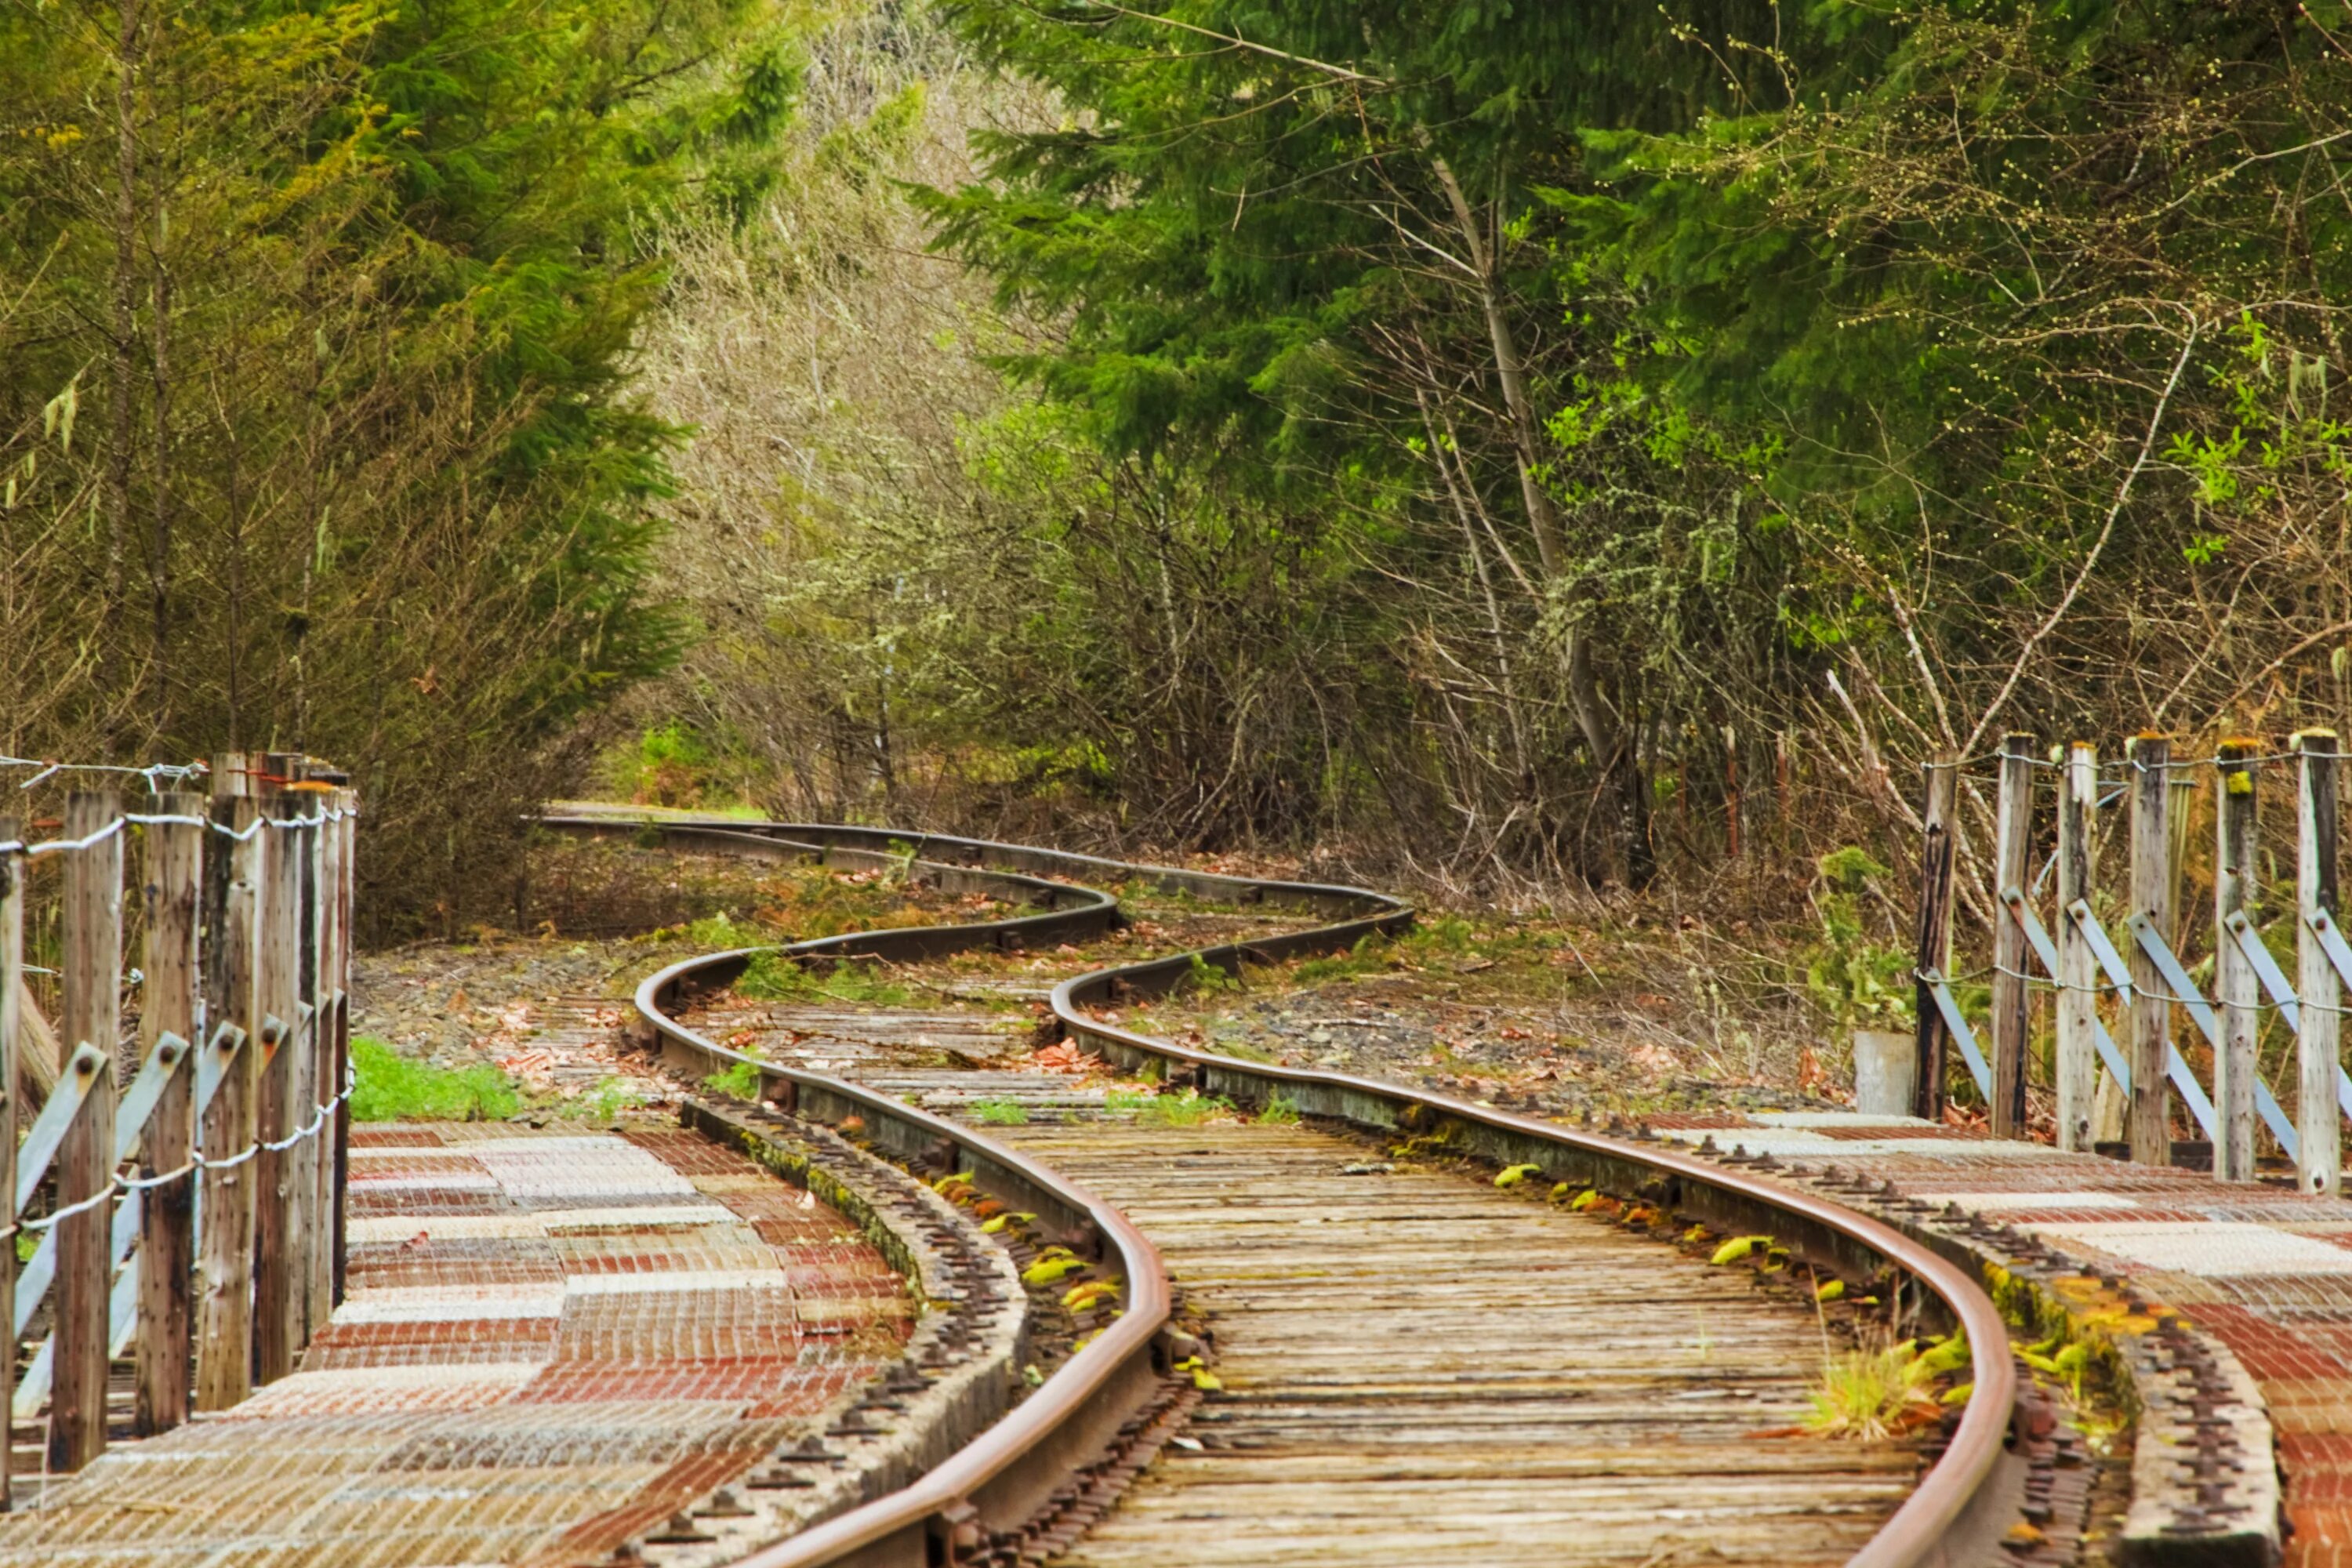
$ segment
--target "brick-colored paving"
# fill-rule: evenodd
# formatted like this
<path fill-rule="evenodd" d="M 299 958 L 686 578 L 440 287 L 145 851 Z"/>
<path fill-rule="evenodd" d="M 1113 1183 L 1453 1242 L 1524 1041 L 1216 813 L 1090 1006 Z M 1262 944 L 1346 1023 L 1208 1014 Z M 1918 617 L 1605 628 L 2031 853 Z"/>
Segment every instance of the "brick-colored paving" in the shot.
<path fill-rule="evenodd" d="M 1948 1206 L 1955 1205 L 1992 1253 L 2015 1252 L 2014 1239 L 2038 1245 L 2063 1266 L 2041 1271 L 2062 1282 L 2071 1264 L 2084 1290 L 2123 1302 L 2133 1323 L 2173 1316 L 2226 1347 L 2258 1387 L 2273 1428 L 2286 1491 L 2285 1563 L 2293 1568 L 2352 1568 L 2352 1202 L 2303 1196 L 2286 1180 L 2224 1186 L 2206 1173 L 2136 1165 L 1922 1123 L 1835 1113 L 1661 1116 L 1651 1123 L 1659 1135 L 1781 1162 L 1790 1174 L 1819 1175 L 1832 1166 L 1858 1190 L 1832 1192 L 1863 1206 L 1952 1231 Z M 2198 1477 L 2185 1459 L 2165 1478 L 2195 1509 L 2198 1489 L 2218 1499 L 2222 1488 L 2210 1472 Z"/>
<path fill-rule="evenodd" d="M 912 1306 L 898 1275 L 842 1217 L 747 1161 L 675 1127 L 583 1134 L 495 1123 L 358 1129 L 351 1159 L 349 1295 L 297 1372 L 234 1410 L 113 1453 L 0 1525 L 0 1564 L 383 1568 L 404 1564 L 568 1564 L 597 1561 L 815 1426 L 811 1418 L 882 1370 L 906 1338 Z"/>

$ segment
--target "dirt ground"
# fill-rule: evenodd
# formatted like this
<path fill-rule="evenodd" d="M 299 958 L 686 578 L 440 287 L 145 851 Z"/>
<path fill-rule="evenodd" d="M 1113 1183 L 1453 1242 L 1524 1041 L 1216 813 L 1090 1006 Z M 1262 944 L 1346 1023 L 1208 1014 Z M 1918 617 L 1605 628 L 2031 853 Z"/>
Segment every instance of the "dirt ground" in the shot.
<path fill-rule="evenodd" d="M 1693 929 L 1606 929 L 1549 919 L 1427 910 L 1414 934 L 1341 956 L 1251 970 L 1239 981 L 1128 1010 L 1126 1022 L 1238 1056 L 1396 1078 L 1510 1108 L 1556 1115 L 1682 1110 L 1825 1108 L 1841 1102 L 1844 1068 L 1823 1021 L 1784 980 L 1790 964 Z M 994 918 L 1015 910 L 981 899 L 947 897 L 885 873 L 764 866 L 627 845 L 558 840 L 536 847 L 515 931 L 480 931 L 472 942 L 423 943 L 363 955 L 357 973 L 355 1032 L 384 1038 L 401 1056 L 451 1068 L 489 1062 L 519 1081 L 532 1115 L 570 1101 L 656 1102 L 667 1090 L 613 1048 L 634 987 L 656 968 L 695 953 L 876 926 Z M 1095 966 L 1247 935 L 1284 917 L 1190 901 L 1129 901 L 1133 924 L 1096 943 L 1036 953 L 977 952 L 889 973 L 893 991 L 923 1006 L 1042 1014 L 1042 995 L 1055 979 Z"/>

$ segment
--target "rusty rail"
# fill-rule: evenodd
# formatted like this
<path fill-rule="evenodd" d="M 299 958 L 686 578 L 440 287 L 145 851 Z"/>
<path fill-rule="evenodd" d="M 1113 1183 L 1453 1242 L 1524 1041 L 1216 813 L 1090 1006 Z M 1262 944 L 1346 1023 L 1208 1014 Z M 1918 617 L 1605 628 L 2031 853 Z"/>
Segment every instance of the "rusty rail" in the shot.
<path fill-rule="evenodd" d="M 1017 1194 L 1066 1234 L 1118 1252 L 1133 1294 L 1129 1311 L 997 1425 L 918 1482 L 744 1559 L 743 1568 L 952 1564 L 979 1521 L 1024 1519 L 1077 1458 L 1118 1426 L 1148 1394 L 1171 1294 L 1156 1249 L 1124 1215 L 1089 1193 L 979 1132 L 842 1080 L 763 1061 L 707 1040 L 668 1013 L 682 988 L 729 982 L 757 954 L 908 957 L 1103 931 L 1119 920 L 1114 896 L 1051 875 L 1148 878 L 1158 889 L 1315 911 L 1329 924 L 1088 973 L 1055 986 L 1050 1008 L 1063 1032 L 1129 1069 L 1156 1060 L 1171 1078 L 1250 1105 L 1281 1095 L 1304 1112 L 1381 1130 L 1454 1128 L 1461 1144 L 1503 1163 L 1542 1165 L 1546 1180 L 1574 1179 L 1619 1188 L 1664 1184 L 1667 1202 L 1741 1229 L 1770 1228 L 1798 1249 L 1851 1270 L 1884 1262 L 1909 1275 L 1969 1335 L 1975 1391 L 1946 1450 L 1889 1521 L 1849 1562 L 1849 1568 L 1930 1568 L 1997 1534 L 2009 1490 L 2004 1454 L 2017 1386 L 2003 1319 L 1967 1267 L 1883 1223 L 1812 1195 L 1653 1145 L 1536 1120 L 1391 1083 L 1216 1056 L 1118 1027 L 1093 1016 L 1091 1004 L 1175 990 L 1201 962 L 1237 973 L 1244 962 L 1345 949 L 1368 936 L 1408 930 L 1413 912 L 1405 903 L 1370 889 L 1233 877 L 961 837 L 855 826 L 683 820 L 654 823 L 667 841 L 741 853 L 864 864 L 913 861 L 932 876 L 963 877 L 1047 904 L 1045 913 L 976 924 L 870 932 L 705 955 L 669 966 L 641 985 L 635 1004 L 667 1058 L 692 1071 L 744 1063 L 761 1074 L 763 1093 L 822 1121 L 858 1114 L 878 1142 L 909 1156 L 947 1153 L 977 1169 L 983 1183 Z M 643 819 L 579 816 L 543 817 L 542 825 L 570 832 L 642 831 Z"/>

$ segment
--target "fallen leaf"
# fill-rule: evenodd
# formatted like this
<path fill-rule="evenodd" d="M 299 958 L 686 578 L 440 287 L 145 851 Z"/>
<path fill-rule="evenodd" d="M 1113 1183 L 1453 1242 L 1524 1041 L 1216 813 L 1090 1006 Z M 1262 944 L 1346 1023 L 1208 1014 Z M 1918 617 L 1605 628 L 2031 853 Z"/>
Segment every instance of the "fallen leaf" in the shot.
<path fill-rule="evenodd" d="M 1773 1239 L 1768 1236 L 1749 1236 L 1731 1238 L 1723 1243 L 1712 1256 L 1710 1262 L 1718 1266 L 1727 1265 L 1748 1258 L 1759 1247 L 1769 1248 Z"/>

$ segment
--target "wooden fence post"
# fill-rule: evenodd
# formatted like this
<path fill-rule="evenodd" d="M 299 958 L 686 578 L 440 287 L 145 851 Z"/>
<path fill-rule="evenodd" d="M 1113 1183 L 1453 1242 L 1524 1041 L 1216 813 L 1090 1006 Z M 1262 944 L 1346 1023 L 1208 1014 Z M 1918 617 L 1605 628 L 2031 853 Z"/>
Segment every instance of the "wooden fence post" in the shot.
<path fill-rule="evenodd" d="M 215 835 L 216 870 L 206 885 L 210 941 L 204 947 L 210 1026 L 235 1025 L 247 1038 L 232 1055 L 215 1032 L 203 1044 L 224 1076 L 202 1120 L 199 1147 L 211 1163 L 201 1173 L 201 1280 L 195 1406 L 202 1411 L 226 1410 L 251 1393 L 257 1155 L 226 1164 L 252 1147 L 256 1133 L 261 1045 L 257 968 L 259 925 L 268 847 L 267 830 L 255 828 L 260 812 L 244 753 L 226 753 L 213 760 L 214 818 L 244 839 Z"/>
<path fill-rule="evenodd" d="M 305 956 L 304 994 L 313 1009 L 308 1044 L 311 1104 L 303 1120 L 326 1116 L 335 1092 L 333 952 L 339 903 L 334 888 L 338 853 L 335 823 L 328 819 L 335 788 L 314 769 L 305 793 L 317 825 L 306 831 L 310 845 L 309 907 L 311 911 Z M 331 1122 L 322 1122 L 319 1133 L 306 1143 L 304 1203 L 309 1223 L 305 1289 L 306 1342 L 330 1317 L 332 1308 L 332 1245 L 333 1131 Z"/>
<path fill-rule="evenodd" d="M 1995 917 L 1994 964 L 1990 1020 L 1992 1094 L 1990 1110 L 1994 1136 L 2015 1140 L 2026 1134 L 2026 1087 L 2030 1018 L 2025 932 L 2017 919 Z M 2012 887 L 2023 891 L 2027 879 L 2032 802 L 2032 735 L 2011 731 L 2001 742 L 1996 822 L 1996 910 L 2007 909 L 2000 892 Z"/>
<path fill-rule="evenodd" d="M 300 1341 L 300 1215 L 296 1201 L 296 1146 L 274 1149 L 265 1146 L 289 1138 L 307 1119 L 300 1097 L 303 1034 L 298 1010 L 299 978 L 299 937 L 304 863 L 299 828 L 268 825 L 260 836 L 270 841 L 263 895 L 257 984 L 259 1014 L 278 1024 L 263 1032 L 257 1135 L 265 1145 L 256 1157 L 257 1209 L 254 1313 L 255 1381 L 263 1385 L 291 1374 Z M 261 796 L 263 814 L 272 824 L 290 821 L 298 798 L 282 786 L 291 757 L 268 752 L 263 763 L 272 780 Z"/>
<path fill-rule="evenodd" d="M 345 1294 L 351 1107 L 345 1091 L 352 1082 L 350 1039 L 351 987 L 355 951 L 355 907 L 357 835 L 355 790 L 346 786 L 338 790 L 335 802 L 344 815 L 335 826 L 339 844 L 337 889 L 339 940 L 334 973 L 336 1005 L 332 1039 L 336 1113 L 332 1164 L 331 1302 L 339 1305 Z"/>
<path fill-rule="evenodd" d="M 1918 972 L 1941 973 L 1948 963 L 1950 921 L 1954 885 L 1958 762 L 1949 752 L 1937 752 L 1926 764 L 1920 881 L 1915 965 Z M 1942 1121 L 1948 1031 L 1927 981 L 1916 981 L 1916 1055 L 1915 1088 L 1915 1113 L 1930 1121 Z"/>
<path fill-rule="evenodd" d="M 2254 1178 L 2254 1085 L 2257 1070 L 2258 975 L 2230 926 L 2233 914 L 2252 920 L 2261 888 L 2256 854 L 2256 775 L 2250 759 L 2258 749 L 2252 742 L 2232 738 L 2219 744 L 2214 889 L 2216 998 L 2220 1005 L 2222 1043 L 2215 1054 L 2216 1134 L 2212 1173 L 2222 1182 L 2252 1182 Z"/>
<path fill-rule="evenodd" d="M 14 1325 L 16 1268 L 15 1194 L 19 1094 L 18 1036 L 21 1024 L 22 945 L 25 876 L 28 862 L 20 852 L 0 853 L 0 1215 L 8 1218 L 10 1234 L 0 1247 L 0 1324 Z M 0 816 L 0 841 L 16 841 L 22 830 L 19 817 Z M 11 1507 L 9 1464 L 0 1461 L 0 1512 Z"/>
<path fill-rule="evenodd" d="M 156 798 L 157 815 L 194 818 L 192 822 L 151 824 L 146 827 L 144 890 L 146 930 L 141 1025 L 143 1057 L 167 1031 L 191 1042 L 191 1058 L 198 1052 L 198 916 L 207 827 L 202 825 L 205 803 L 197 795 L 164 794 Z M 134 1431 L 146 1436 L 186 1420 L 191 1372 L 194 1178 L 191 1174 L 142 1192 L 134 1418 Z M 142 1171 L 150 1178 L 187 1164 L 194 1147 L 194 1102 L 197 1062 L 190 1059 L 169 1079 L 143 1135 Z"/>
<path fill-rule="evenodd" d="M 111 1275 L 111 1205 L 101 1196 L 112 1182 L 116 1084 L 102 1068 L 89 1088 L 88 1100 L 70 1125 L 57 1160 L 58 1208 L 94 1199 L 92 1205 L 58 1221 L 48 1466 L 54 1472 L 76 1472 L 105 1451 Z M 111 1064 L 119 1048 L 123 845 L 118 798 L 112 791 L 75 791 L 67 796 L 63 826 L 68 840 L 103 835 L 87 847 L 66 852 L 61 1031 L 68 1047 L 89 1045 Z"/>
<path fill-rule="evenodd" d="M 2074 903 L 2090 900 L 2093 882 L 2093 829 L 2097 802 L 2096 755 L 2095 747 L 2076 742 L 2068 748 L 2057 798 L 2056 926 L 2059 954 L 2055 1077 L 2059 1146 L 2065 1150 L 2088 1152 L 2093 1143 L 2097 1061 L 2095 1046 L 2097 963 L 2085 932 L 2069 912 Z"/>
<path fill-rule="evenodd" d="M 2298 922 L 2299 1068 L 2296 1114 L 2299 1139 L 2298 1182 L 2301 1191 L 2313 1195 L 2334 1194 L 2340 1185 L 2341 1154 L 2336 1085 L 2341 993 L 2331 963 L 2309 922 L 2321 910 L 2332 920 L 2339 913 L 2337 865 L 2338 737 L 2333 731 L 2310 730 L 2294 736 L 2299 778 Z"/>
<path fill-rule="evenodd" d="M 2136 940 L 2126 940 L 2133 984 L 2128 1135 L 2134 1163 L 2168 1166 L 2170 1152 L 2167 1073 L 2170 1005 L 2158 970 Z M 2133 738 L 2126 752 L 2132 765 L 2129 806 L 2131 914 L 2147 918 L 2159 934 L 2170 931 L 2171 879 L 2168 820 L 2169 742 L 2166 736 L 2145 732 Z"/>

